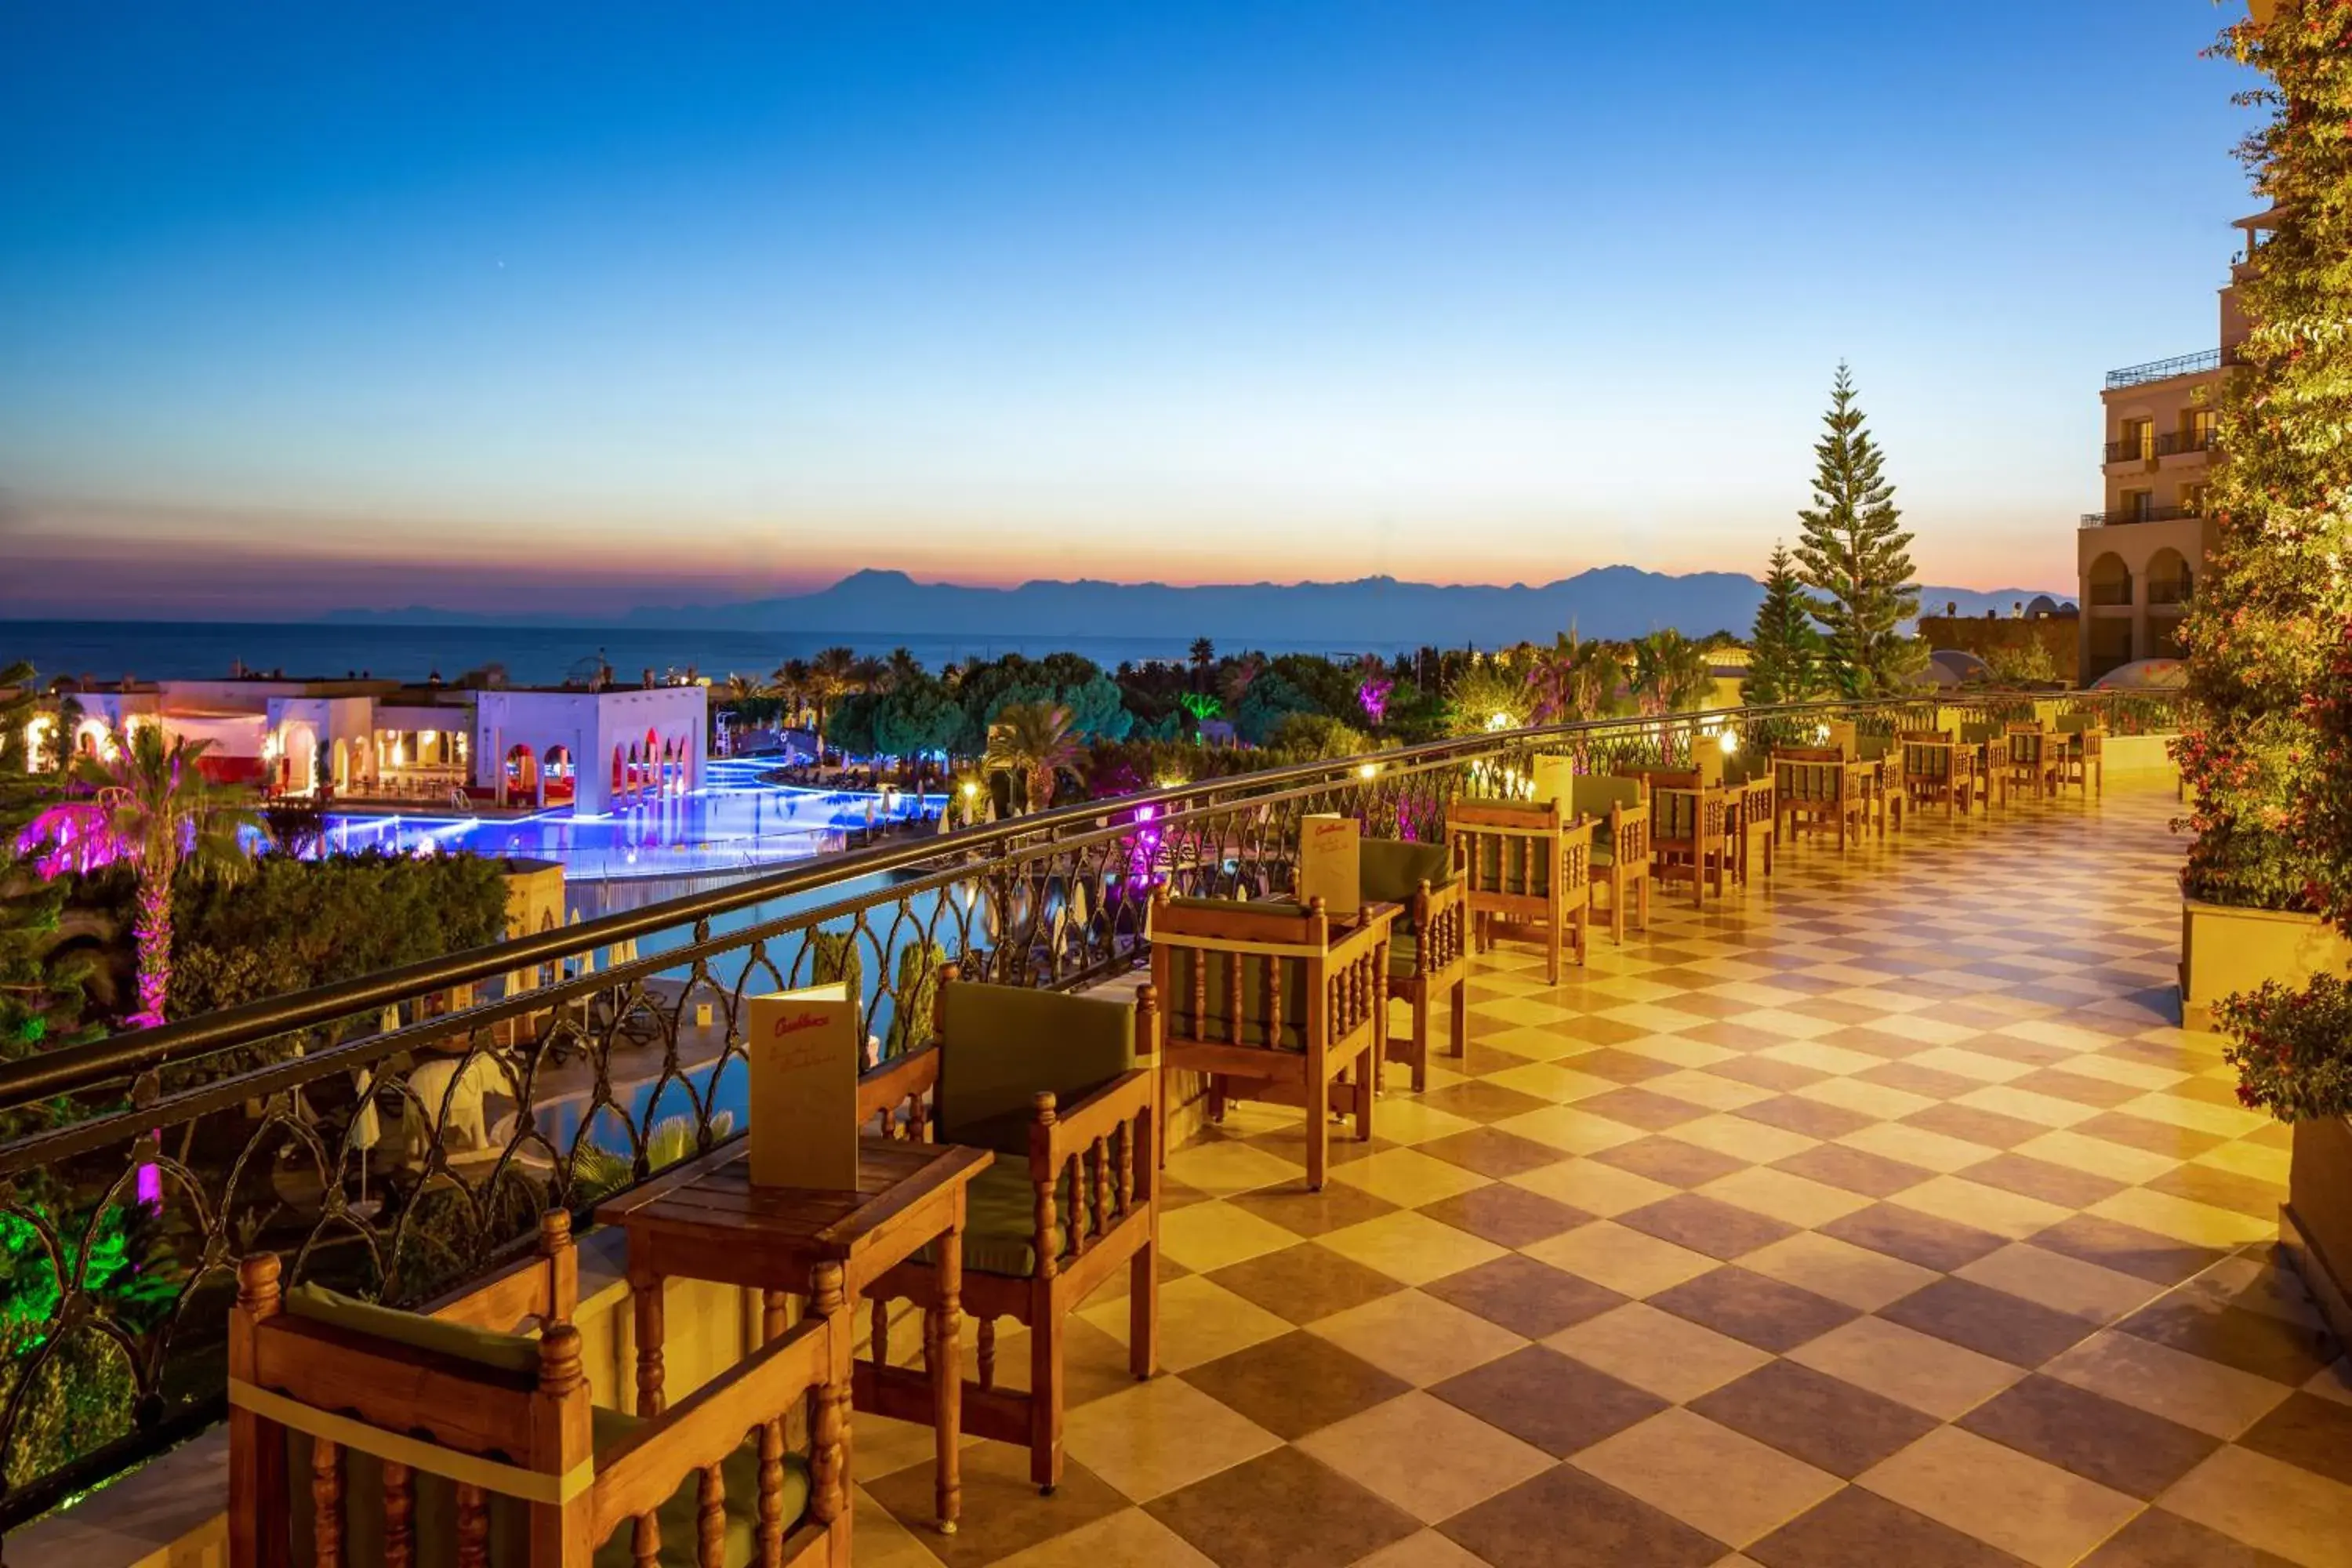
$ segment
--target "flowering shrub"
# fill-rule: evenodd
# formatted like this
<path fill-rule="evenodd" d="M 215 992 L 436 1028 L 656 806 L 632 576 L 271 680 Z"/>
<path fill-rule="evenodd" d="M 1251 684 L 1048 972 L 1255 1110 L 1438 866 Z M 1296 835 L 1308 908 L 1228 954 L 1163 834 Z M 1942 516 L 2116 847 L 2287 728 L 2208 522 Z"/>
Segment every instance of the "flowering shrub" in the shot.
<path fill-rule="evenodd" d="M 2302 992 L 2271 981 L 2255 992 L 2227 998 L 2217 1005 L 2216 1016 L 2234 1040 L 2225 1054 L 2240 1076 L 2240 1101 L 2286 1121 L 2352 1115 L 2352 986 L 2336 976 L 2321 975 Z"/>

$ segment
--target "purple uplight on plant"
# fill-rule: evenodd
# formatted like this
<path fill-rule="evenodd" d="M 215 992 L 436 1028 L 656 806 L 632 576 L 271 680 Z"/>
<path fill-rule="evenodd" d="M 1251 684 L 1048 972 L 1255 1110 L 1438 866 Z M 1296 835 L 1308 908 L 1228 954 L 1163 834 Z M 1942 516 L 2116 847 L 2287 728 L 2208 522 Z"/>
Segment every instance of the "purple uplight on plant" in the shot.
<path fill-rule="evenodd" d="M 1360 683 L 1357 692 L 1357 700 L 1371 723 L 1376 726 L 1383 722 L 1388 703 L 1394 686 L 1393 679 L 1384 676 L 1367 678 Z"/>

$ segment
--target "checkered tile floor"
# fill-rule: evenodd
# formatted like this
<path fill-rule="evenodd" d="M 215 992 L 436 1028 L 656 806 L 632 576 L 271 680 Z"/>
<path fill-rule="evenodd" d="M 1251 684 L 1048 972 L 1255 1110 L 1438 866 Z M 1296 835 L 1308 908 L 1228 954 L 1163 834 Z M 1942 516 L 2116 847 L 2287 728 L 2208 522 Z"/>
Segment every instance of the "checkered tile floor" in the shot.
<path fill-rule="evenodd" d="M 1947 824 L 1939 812 L 1843 857 L 1822 841 L 1787 847 L 1774 879 L 1700 912 L 1661 898 L 1653 927 L 1548 989 L 1535 956 L 1504 947 L 1472 979 L 1467 1057 L 1440 1058 L 1426 1093 L 1383 1098 L 1370 1146 L 1339 1142 L 1328 1190 L 1302 1190 L 1303 1142 L 1291 1113 L 1247 1109 L 1169 1160 L 1162 1376 L 1139 1386 L 1123 1373 L 1124 1303 L 1092 1302 L 1072 1336 L 1066 1484 L 1039 1499 L 1018 1450 L 977 1441 L 967 1450 L 962 1532 L 932 1534 L 927 1431 L 859 1418 L 860 1565 L 947 1564 L 1663 1568 L 2352 1565 L 2352 1373 L 2271 1251 L 2288 1156 L 2284 1130 L 2237 1107 L 2217 1039 L 2174 1027 L 2178 915 L 2171 794 L 2117 789 Z M 1026 1365 L 1010 1332 L 999 1365 Z"/>

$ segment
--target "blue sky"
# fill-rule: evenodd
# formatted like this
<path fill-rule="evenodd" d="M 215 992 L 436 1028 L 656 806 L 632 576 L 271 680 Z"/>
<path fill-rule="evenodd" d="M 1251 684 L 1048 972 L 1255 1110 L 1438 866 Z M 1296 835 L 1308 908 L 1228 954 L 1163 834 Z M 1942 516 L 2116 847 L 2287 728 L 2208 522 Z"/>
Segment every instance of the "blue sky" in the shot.
<path fill-rule="evenodd" d="M 1542 582 L 1595 563 L 1755 570 L 1805 500 L 1811 437 L 1835 362 L 1850 358 L 1932 580 L 1984 587 L 2070 583 L 2074 514 L 2098 502 L 2099 379 L 2107 367 L 2209 347 L 2245 182 L 2231 158 L 2239 72 L 2196 56 L 2224 17 L 2205 0 L 1753 3 L 992 4 L 487 7 L 21 6 L 0 20 L 0 614 L 292 614 L 345 604 L 593 608 L 777 592 L 873 564 L 971 581 L 1085 574 L 1185 581 L 1352 576 Z"/>

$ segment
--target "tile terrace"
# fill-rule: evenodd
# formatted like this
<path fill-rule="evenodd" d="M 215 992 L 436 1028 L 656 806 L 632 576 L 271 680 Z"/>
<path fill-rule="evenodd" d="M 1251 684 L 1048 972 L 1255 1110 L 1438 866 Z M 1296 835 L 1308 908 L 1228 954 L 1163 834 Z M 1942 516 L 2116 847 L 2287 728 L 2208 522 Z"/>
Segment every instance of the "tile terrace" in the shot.
<path fill-rule="evenodd" d="M 1838 1565 L 2198 1568 L 2352 1564 L 2352 1373 L 2270 1250 L 2287 1163 L 2285 1131 L 2237 1106 L 2217 1039 L 2175 1027 L 2178 919 L 2171 793 L 2111 787 L 2104 801 L 2033 804 L 1948 823 L 1932 811 L 1882 845 L 1790 847 L 1774 878 L 1704 911 L 1662 898 L 1651 927 L 1547 988 L 1534 954 L 1505 946 L 1477 966 L 1466 1056 L 1438 1058 L 1421 1095 L 1393 1068 L 1370 1146 L 1337 1142 L 1329 1188 L 1307 1194 L 1296 1118 L 1244 1110 L 1168 1163 L 1162 1376 L 1140 1386 L 1124 1375 L 1122 1304 L 1094 1301 L 1072 1334 L 1066 1483 L 1049 1500 L 1028 1487 L 1021 1452 L 981 1442 L 967 1452 L 962 1533 L 933 1535 L 928 1432 L 861 1417 L 856 1441 L 861 1564 L 1441 1568 L 1828 1568 Z"/>

